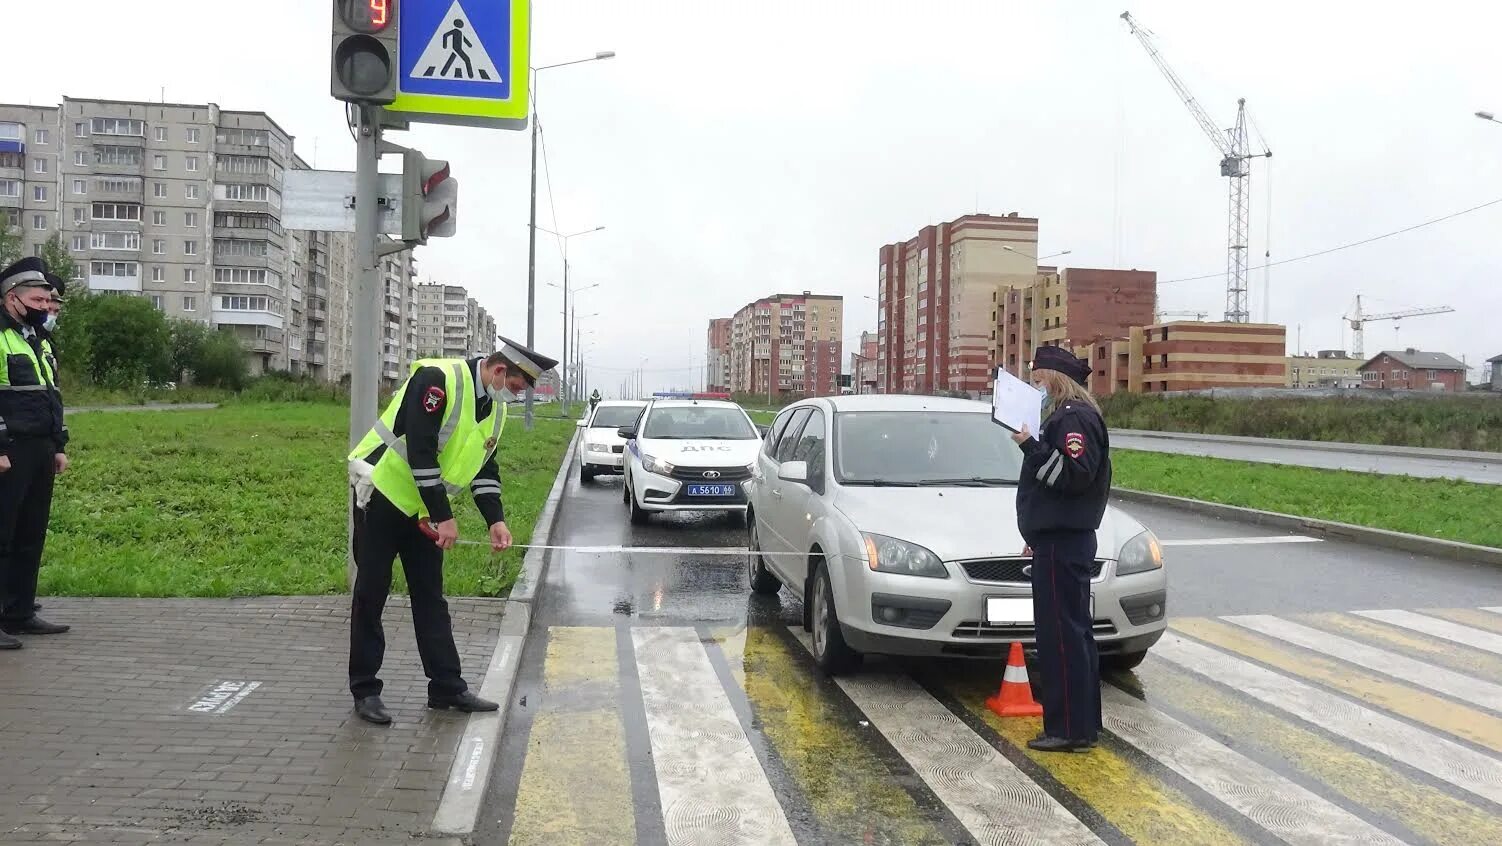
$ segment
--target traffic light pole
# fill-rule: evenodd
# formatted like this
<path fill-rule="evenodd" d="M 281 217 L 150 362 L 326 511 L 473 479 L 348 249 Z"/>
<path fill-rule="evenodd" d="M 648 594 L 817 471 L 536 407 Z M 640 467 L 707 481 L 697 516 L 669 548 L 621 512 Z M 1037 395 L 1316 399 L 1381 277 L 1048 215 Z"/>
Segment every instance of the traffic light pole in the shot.
<path fill-rule="evenodd" d="M 381 293 L 378 247 L 378 190 L 381 131 L 379 107 L 358 105 L 355 213 L 356 218 L 355 257 L 357 267 L 351 299 L 352 334 L 351 343 L 351 396 L 349 441 L 352 450 L 375 423 L 381 362 L 380 339 L 380 313 Z M 350 551 L 347 562 L 348 583 L 353 588 L 356 573 L 353 539 L 353 493 L 352 489 Z"/>

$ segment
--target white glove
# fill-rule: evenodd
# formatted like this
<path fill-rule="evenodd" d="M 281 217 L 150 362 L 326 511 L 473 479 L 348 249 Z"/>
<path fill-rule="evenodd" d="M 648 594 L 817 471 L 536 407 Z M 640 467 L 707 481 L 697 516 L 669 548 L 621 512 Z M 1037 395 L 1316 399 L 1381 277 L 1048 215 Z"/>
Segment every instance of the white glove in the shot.
<path fill-rule="evenodd" d="M 362 510 L 366 508 L 375 489 L 372 478 L 374 467 L 365 461 L 357 459 L 349 461 L 349 480 L 354 489 L 356 506 Z"/>

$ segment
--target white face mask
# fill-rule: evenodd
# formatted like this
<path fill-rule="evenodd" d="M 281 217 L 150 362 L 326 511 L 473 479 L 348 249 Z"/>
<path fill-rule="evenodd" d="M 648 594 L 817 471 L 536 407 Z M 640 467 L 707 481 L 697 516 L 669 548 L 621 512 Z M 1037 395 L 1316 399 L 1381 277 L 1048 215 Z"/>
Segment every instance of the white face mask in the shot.
<path fill-rule="evenodd" d="M 487 395 L 494 401 L 498 403 L 510 403 L 516 399 L 516 395 L 507 388 L 493 385 L 487 387 Z"/>
<path fill-rule="evenodd" d="M 57 322 L 57 316 L 49 313 L 43 324 L 43 329 L 50 333 L 56 330 Z"/>

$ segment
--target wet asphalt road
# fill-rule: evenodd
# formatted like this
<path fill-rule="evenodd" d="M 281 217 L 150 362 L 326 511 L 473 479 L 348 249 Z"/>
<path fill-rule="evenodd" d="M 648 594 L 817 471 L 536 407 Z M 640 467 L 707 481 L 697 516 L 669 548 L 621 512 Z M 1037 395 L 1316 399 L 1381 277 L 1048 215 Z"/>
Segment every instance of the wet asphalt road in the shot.
<path fill-rule="evenodd" d="M 1246 797 L 1195 786 L 1223 777 L 1246 780 L 1292 821 L 1322 844 L 1345 834 L 1465 844 L 1502 830 L 1502 789 L 1491 795 L 1484 779 L 1502 779 L 1502 699 L 1490 703 L 1495 715 L 1449 714 L 1453 699 L 1432 703 L 1397 683 L 1346 689 L 1316 660 L 1314 671 L 1237 629 L 1237 620 L 1293 622 L 1319 645 L 1339 634 L 1403 655 L 1441 660 L 1502 692 L 1502 653 L 1487 653 L 1490 621 L 1502 650 L 1502 614 L 1477 608 L 1502 605 L 1502 569 L 1425 558 L 1338 542 L 1266 543 L 1276 532 L 1151 506 L 1122 506 L 1165 540 L 1174 631 L 1135 673 L 1118 674 L 1107 689 L 1107 729 L 1116 735 L 1088 756 L 1038 756 L 1024 748 L 1037 720 L 998 721 L 982 705 L 1000 679 L 992 663 L 871 660 L 860 678 L 831 681 L 812 667 L 801 639 L 801 606 L 793 597 L 751 598 L 741 557 L 559 553 L 550 564 L 474 843 L 976 843 L 999 826 L 1033 833 L 1015 842 L 1268 843 L 1271 821 L 1238 804 Z M 553 543 L 578 546 L 741 547 L 746 533 L 738 518 L 709 514 L 655 515 L 647 527 L 628 524 L 619 477 L 583 484 L 570 478 Z M 1374 739 L 1376 718 L 1320 726 L 1319 716 L 1280 710 L 1283 682 L 1260 694 L 1257 680 L 1272 667 L 1325 684 L 1317 696 L 1377 702 L 1419 722 Z M 1414 744 L 1414 731 L 1455 732 L 1479 719 L 1496 734 L 1462 735 L 1455 760 L 1484 770 L 1481 786 L 1443 781 L 1452 762 L 1389 760 L 1369 750 Z M 1368 609 L 1435 609 L 1465 623 L 1466 644 L 1353 615 Z M 1154 723 L 1216 749 L 1209 762 L 1166 759 L 1162 745 L 1131 733 Z M 1369 787 L 1407 780 L 1424 800 L 1451 809 L 1444 820 Z M 1297 747 L 1329 747 L 1322 764 L 1309 763 Z M 1000 791 L 991 802 L 972 796 L 977 784 Z M 1177 637 L 1180 630 L 1235 657 Z"/>

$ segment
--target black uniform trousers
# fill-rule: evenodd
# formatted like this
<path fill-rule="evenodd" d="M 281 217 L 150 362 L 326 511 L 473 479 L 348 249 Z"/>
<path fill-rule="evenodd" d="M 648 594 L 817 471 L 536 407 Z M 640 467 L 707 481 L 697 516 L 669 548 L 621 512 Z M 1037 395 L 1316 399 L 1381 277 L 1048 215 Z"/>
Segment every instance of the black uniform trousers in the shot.
<path fill-rule="evenodd" d="M 1090 608 L 1090 582 L 1097 545 L 1095 531 L 1061 530 L 1042 532 L 1026 539 L 1033 550 L 1032 590 L 1044 729 L 1047 736 L 1082 741 L 1095 741 L 1102 726 L 1099 661 Z"/>
<path fill-rule="evenodd" d="M 12 467 L 0 475 L 0 620 L 9 623 L 25 622 L 35 616 L 34 608 L 38 578 L 49 520 L 55 479 L 56 441 L 51 437 L 13 436 L 8 453 Z"/>
<path fill-rule="evenodd" d="M 428 680 L 429 696 L 459 695 L 468 689 L 460 673 L 460 662 L 442 582 L 443 551 L 419 529 L 416 518 L 404 514 L 377 490 L 365 509 L 354 509 L 354 550 L 357 572 L 352 604 L 349 673 L 351 693 L 356 700 L 382 693 L 383 685 L 378 676 L 384 656 L 385 644 L 382 616 L 391 585 L 393 560 L 399 556 L 405 573 L 419 654 Z"/>

